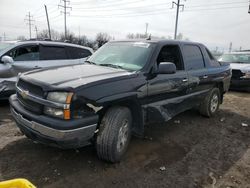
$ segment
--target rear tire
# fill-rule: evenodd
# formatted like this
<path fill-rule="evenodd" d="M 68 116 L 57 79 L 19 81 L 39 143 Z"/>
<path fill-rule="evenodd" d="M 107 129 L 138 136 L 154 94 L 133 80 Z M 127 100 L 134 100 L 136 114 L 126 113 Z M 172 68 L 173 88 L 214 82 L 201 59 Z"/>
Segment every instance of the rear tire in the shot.
<path fill-rule="evenodd" d="M 132 117 L 131 113 L 129 109 L 125 107 L 112 107 L 106 112 L 101 121 L 96 141 L 96 146 L 97 154 L 99 158 L 113 163 L 118 162 L 120 161 L 126 151 L 131 137 Z"/>
<path fill-rule="evenodd" d="M 213 88 L 205 98 L 203 102 L 201 103 L 199 111 L 201 112 L 199 113 L 207 117 L 211 117 L 218 111 L 220 103 L 220 98 L 221 100 L 220 94 L 220 90 L 217 88 Z"/>

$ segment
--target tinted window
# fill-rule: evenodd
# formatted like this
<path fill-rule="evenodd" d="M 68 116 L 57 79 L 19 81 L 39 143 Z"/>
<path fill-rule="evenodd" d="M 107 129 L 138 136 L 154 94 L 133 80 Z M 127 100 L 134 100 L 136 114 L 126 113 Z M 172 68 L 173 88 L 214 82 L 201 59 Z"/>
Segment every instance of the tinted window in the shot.
<path fill-rule="evenodd" d="M 206 47 L 206 51 L 210 59 L 211 60 L 215 60 L 215 59 L 208 49 Z"/>
<path fill-rule="evenodd" d="M 178 46 L 174 45 L 167 45 L 169 46 L 164 46 L 161 50 L 157 59 L 157 63 L 159 64 L 161 62 L 171 62 L 175 64 L 178 71 L 179 70 L 183 70 L 183 65 L 181 59 L 180 51 Z"/>
<path fill-rule="evenodd" d="M 19 47 L 7 53 L 6 55 L 8 55 L 12 57 L 14 61 L 32 61 L 39 60 L 40 53 L 39 52 L 39 46 L 35 45 L 30 45 L 32 46 L 25 46 Z"/>
<path fill-rule="evenodd" d="M 206 51 L 210 61 L 210 65 L 214 67 L 220 66 L 219 62 L 215 59 L 208 49 L 206 47 Z"/>
<path fill-rule="evenodd" d="M 56 46 L 42 46 L 41 49 L 41 60 L 53 60 L 68 59 L 67 56 L 66 51 L 64 47 Z"/>
<path fill-rule="evenodd" d="M 204 62 L 203 57 L 201 51 L 199 47 L 194 45 L 184 45 L 183 52 L 183 54 L 185 58 L 185 63 L 188 71 L 189 70 L 195 70 L 204 68 Z"/>
<path fill-rule="evenodd" d="M 73 47 L 67 47 L 67 50 L 69 55 L 71 59 L 78 59 L 87 57 L 91 55 L 92 55 L 90 51 L 86 49 Z"/>

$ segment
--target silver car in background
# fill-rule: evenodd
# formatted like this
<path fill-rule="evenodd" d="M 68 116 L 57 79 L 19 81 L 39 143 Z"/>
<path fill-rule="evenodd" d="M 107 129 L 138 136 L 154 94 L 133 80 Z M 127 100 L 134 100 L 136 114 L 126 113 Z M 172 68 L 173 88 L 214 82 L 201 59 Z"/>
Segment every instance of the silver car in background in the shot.
<path fill-rule="evenodd" d="M 92 55 L 93 51 L 91 48 L 85 47 L 78 45 L 68 43 L 49 41 L 29 41 L 15 42 L 0 42 L 0 99 L 7 99 L 11 94 L 15 93 L 15 84 L 18 74 L 22 72 L 26 72 L 34 69 L 68 65 L 83 63 L 87 57 Z"/>

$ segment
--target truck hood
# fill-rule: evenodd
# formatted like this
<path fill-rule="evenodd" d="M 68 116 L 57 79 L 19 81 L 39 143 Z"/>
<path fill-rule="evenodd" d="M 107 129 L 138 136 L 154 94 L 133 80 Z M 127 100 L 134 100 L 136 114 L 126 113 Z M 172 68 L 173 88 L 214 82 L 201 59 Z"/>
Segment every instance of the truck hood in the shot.
<path fill-rule="evenodd" d="M 87 64 L 83 64 L 81 65 L 67 66 L 54 68 L 45 70 L 38 70 L 29 72 L 24 74 L 25 79 L 36 81 L 41 83 L 41 82 L 47 85 L 62 87 L 69 87 L 74 88 L 92 83 L 107 81 L 107 79 L 113 79 L 115 78 L 120 79 L 125 76 L 126 77 L 132 74 L 134 73 L 132 73 L 121 69 L 117 69 L 108 67 Z"/>
<path fill-rule="evenodd" d="M 236 70 L 241 70 L 243 73 L 248 72 L 250 71 L 250 64 L 246 64 L 245 62 L 245 64 L 241 63 L 230 63 L 231 68 L 235 70 L 238 69 Z"/>

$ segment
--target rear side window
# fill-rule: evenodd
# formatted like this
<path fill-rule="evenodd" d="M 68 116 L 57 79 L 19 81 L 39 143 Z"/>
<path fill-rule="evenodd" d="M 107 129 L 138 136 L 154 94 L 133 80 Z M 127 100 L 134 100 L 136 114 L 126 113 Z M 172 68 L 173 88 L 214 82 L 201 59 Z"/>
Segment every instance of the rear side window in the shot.
<path fill-rule="evenodd" d="M 59 60 L 68 59 L 65 48 L 62 46 L 63 47 L 57 46 L 42 46 L 41 49 L 41 60 Z"/>
<path fill-rule="evenodd" d="M 206 66 L 204 66 L 204 61 L 203 56 L 199 47 L 195 45 L 184 45 L 183 52 L 183 53 L 185 59 L 185 63 L 188 71 L 189 70 L 195 70 L 202 69 Z"/>
<path fill-rule="evenodd" d="M 206 47 L 206 51 L 210 61 L 209 61 L 211 66 L 213 67 L 217 67 L 220 66 L 219 62 L 215 59 L 208 49 Z"/>
<path fill-rule="evenodd" d="M 93 54 L 89 51 L 89 50 L 81 48 L 73 47 L 67 47 L 67 50 L 70 58 L 73 59 L 78 59 L 87 57 Z"/>
<path fill-rule="evenodd" d="M 8 55 L 12 57 L 14 61 L 34 61 L 39 60 L 40 53 L 39 52 L 39 46 L 37 45 L 30 45 L 26 46 L 22 46 L 15 49 L 7 53 L 6 55 Z"/>

